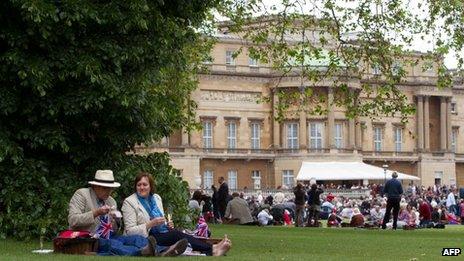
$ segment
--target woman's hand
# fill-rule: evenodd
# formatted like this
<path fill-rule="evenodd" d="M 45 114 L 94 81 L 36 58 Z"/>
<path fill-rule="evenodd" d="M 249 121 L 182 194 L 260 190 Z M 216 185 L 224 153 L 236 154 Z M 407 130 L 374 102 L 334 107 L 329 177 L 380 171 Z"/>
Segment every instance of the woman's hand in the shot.
<path fill-rule="evenodd" d="M 148 222 L 147 223 L 147 227 L 149 228 L 160 225 L 165 224 L 166 221 L 164 217 L 160 217 L 152 219 Z"/>
<path fill-rule="evenodd" d="M 167 222 L 167 225 L 170 230 L 174 229 L 174 223 L 172 221 L 168 221 L 170 222 Z"/>

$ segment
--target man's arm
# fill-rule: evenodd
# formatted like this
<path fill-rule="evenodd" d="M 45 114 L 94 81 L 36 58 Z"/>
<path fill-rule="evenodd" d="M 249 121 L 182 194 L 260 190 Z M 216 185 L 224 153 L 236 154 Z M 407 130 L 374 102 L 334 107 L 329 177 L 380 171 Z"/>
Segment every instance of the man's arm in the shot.
<path fill-rule="evenodd" d="M 403 194 L 403 189 L 401 184 L 398 180 L 399 189 L 399 193 L 400 195 Z"/>
<path fill-rule="evenodd" d="M 84 193 L 86 192 L 83 190 L 77 190 L 71 199 L 69 205 L 68 221 L 70 229 L 77 229 L 81 227 L 88 227 L 94 225 L 94 214 L 93 210 L 88 210 L 90 211 L 85 212 L 86 208 L 86 199 Z"/>

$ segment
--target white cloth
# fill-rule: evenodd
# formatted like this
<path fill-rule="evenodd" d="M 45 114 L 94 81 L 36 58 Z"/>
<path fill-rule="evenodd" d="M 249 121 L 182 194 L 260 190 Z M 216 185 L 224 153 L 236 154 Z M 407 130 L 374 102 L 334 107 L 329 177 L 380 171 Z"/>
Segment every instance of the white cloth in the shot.
<path fill-rule="evenodd" d="M 344 218 L 346 218 L 351 219 L 353 215 L 353 209 L 349 207 L 346 208 L 345 208 L 341 211 L 340 215 Z"/>
<path fill-rule="evenodd" d="M 450 192 L 447 197 L 446 203 L 446 207 L 448 208 L 453 205 L 456 205 L 455 197 L 453 192 Z"/>
<path fill-rule="evenodd" d="M 269 222 L 273 220 L 273 216 L 268 213 L 269 212 L 264 209 L 258 214 L 258 221 L 260 225 L 268 225 Z"/>

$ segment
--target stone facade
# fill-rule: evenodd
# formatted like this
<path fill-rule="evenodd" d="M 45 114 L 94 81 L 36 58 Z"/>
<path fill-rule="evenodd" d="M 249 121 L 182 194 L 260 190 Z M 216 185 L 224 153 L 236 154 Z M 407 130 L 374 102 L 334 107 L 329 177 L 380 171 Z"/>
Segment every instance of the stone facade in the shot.
<path fill-rule="evenodd" d="M 451 89 L 437 89 L 436 67 L 424 72 L 421 64 L 405 69 L 408 73 L 403 84 L 399 87 L 407 97 L 408 102 L 417 106 L 416 114 L 409 117 L 407 123 L 402 124 L 399 117 L 363 118 L 349 119 L 345 117 L 344 108 L 334 107 L 329 109 L 327 115 L 317 116 L 296 112 L 280 123 L 274 120 L 274 108 L 277 98 L 272 92 L 277 88 L 298 88 L 301 83 L 300 77 L 283 77 L 277 86 L 273 71 L 265 65 L 256 64 L 248 58 L 246 47 L 233 36 L 223 35 L 212 51 L 213 62 L 208 65 L 210 73 L 199 76 L 199 88 L 191 95 L 198 104 L 197 119 L 205 127 L 202 131 L 187 133 L 180 131 L 174 134 L 157 148 L 145 148 L 144 151 L 170 150 L 173 166 L 181 170 L 182 175 L 192 188 L 216 184 L 218 177 L 223 176 L 239 189 L 248 188 L 273 188 L 283 185 L 293 185 L 302 161 L 361 161 L 380 166 L 387 164 L 394 170 L 420 177 L 420 184 L 428 186 L 435 183 L 464 185 L 464 138 L 460 134 L 464 128 L 464 98 L 464 85 L 458 83 Z M 377 76 L 371 72 L 362 79 L 346 79 L 350 88 L 357 89 L 363 82 L 375 80 Z M 329 101 L 334 98 L 329 79 L 313 90 L 328 96 Z M 234 59 L 227 55 L 243 46 L 243 51 Z M 271 97 L 271 102 L 257 102 L 263 96 Z M 320 130 L 321 137 L 311 137 L 311 131 Z M 360 99 L 366 99 L 365 93 L 360 92 Z"/>

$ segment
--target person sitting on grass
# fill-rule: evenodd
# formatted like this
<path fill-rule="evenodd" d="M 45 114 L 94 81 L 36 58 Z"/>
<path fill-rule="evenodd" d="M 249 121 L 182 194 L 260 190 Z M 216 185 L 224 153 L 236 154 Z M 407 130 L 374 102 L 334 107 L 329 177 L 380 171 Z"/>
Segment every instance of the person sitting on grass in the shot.
<path fill-rule="evenodd" d="M 154 180 L 150 173 L 142 172 L 136 176 L 134 183 L 135 193 L 125 199 L 123 203 L 122 209 L 125 226 L 125 233 L 129 235 L 141 235 L 145 236 L 149 235 L 154 236 L 158 245 L 163 246 L 170 246 L 178 242 L 184 242 L 188 241 L 194 251 L 198 251 L 206 255 L 221 256 L 225 254 L 231 247 L 231 242 L 226 236 L 220 243 L 213 245 L 205 242 L 195 237 L 174 229 L 174 224 L 170 221 L 165 219 L 162 200 L 160 196 L 154 193 L 155 187 Z"/>
<path fill-rule="evenodd" d="M 270 215 L 269 210 L 268 208 L 263 208 L 259 213 L 257 217 L 258 219 L 259 225 L 263 226 L 272 225 L 273 217 L 274 216 Z"/>
<path fill-rule="evenodd" d="M 369 221 L 370 221 L 372 226 L 374 226 L 379 227 L 382 223 L 384 215 L 384 214 L 381 210 L 380 206 L 379 205 L 375 205 L 370 211 L 370 217 Z"/>
<path fill-rule="evenodd" d="M 327 220 L 327 227 L 339 227 L 342 221 L 342 220 L 339 216 L 338 218 L 337 214 L 335 207 L 332 212 L 329 216 Z"/>
<path fill-rule="evenodd" d="M 75 192 L 70 201 L 69 206 L 68 222 L 70 230 L 80 230 L 89 231 L 94 234 L 94 238 L 98 238 L 98 255 L 144 256 L 152 256 L 156 255 L 156 242 L 155 238 L 138 235 L 126 236 L 115 235 L 118 228 L 120 213 L 117 209 L 117 205 L 115 200 L 110 195 L 113 190 L 121 185 L 114 181 L 113 171 L 109 170 L 97 170 L 93 181 L 87 182 L 92 186 L 89 188 L 81 188 Z M 177 245 L 163 253 L 162 256 L 169 256 L 176 255 Z"/>
<path fill-rule="evenodd" d="M 351 227 L 363 227 L 364 225 L 364 217 L 362 213 L 360 212 L 359 208 L 354 208 L 353 211 L 353 216 L 351 217 L 350 224 Z"/>
<path fill-rule="evenodd" d="M 225 219 L 224 223 L 230 224 L 251 225 L 255 225 L 258 223 L 254 221 L 251 215 L 250 209 L 248 207 L 248 203 L 243 199 L 239 197 L 239 193 L 235 192 L 232 195 L 233 199 L 228 202 L 225 213 Z"/>

